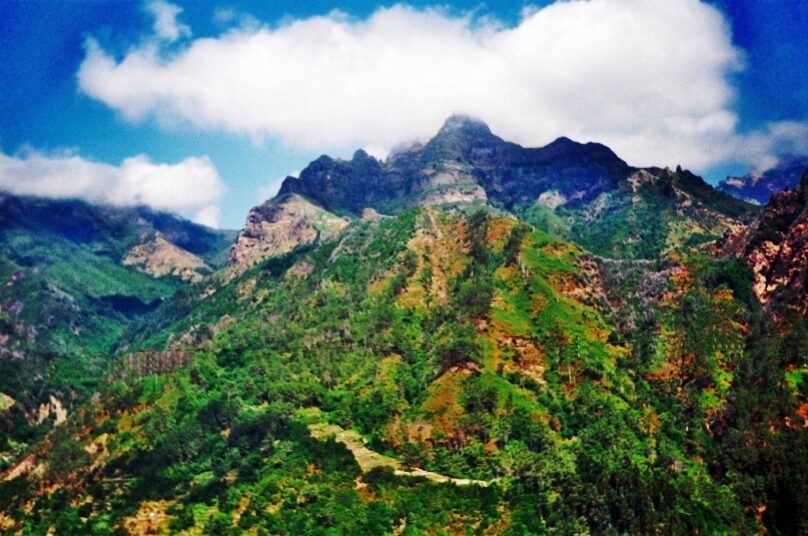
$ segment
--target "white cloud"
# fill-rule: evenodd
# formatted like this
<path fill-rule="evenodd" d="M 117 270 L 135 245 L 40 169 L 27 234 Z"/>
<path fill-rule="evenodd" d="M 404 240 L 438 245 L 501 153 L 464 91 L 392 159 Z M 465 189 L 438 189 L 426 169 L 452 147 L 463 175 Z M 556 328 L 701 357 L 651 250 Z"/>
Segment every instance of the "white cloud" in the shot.
<path fill-rule="evenodd" d="M 155 209 L 175 212 L 200 223 L 214 227 L 218 226 L 218 208 L 216 204 L 224 192 L 224 187 L 216 169 L 207 157 L 190 157 L 176 164 L 153 163 L 147 156 L 140 155 L 125 159 L 120 166 L 90 161 L 75 155 L 46 155 L 40 152 L 29 150 L 21 154 L 12 156 L 0 153 L 0 190 L 19 195 L 30 195 L 52 198 L 78 198 L 97 203 L 103 203 L 119 206 L 147 205 Z"/>
<path fill-rule="evenodd" d="M 202 207 L 190 218 L 197 223 L 213 228 L 219 228 L 220 216 L 220 210 L 218 206 L 214 205 L 208 205 Z"/>
<path fill-rule="evenodd" d="M 146 9 L 154 18 L 153 30 L 157 37 L 168 42 L 173 42 L 177 40 L 181 37 L 191 37 L 191 30 L 189 26 L 182 24 L 177 21 L 177 16 L 184 10 L 177 6 L 161 0 L 150 0 L 145 5 Z"/>
<path fill-rule="evenodd" d="M 766 170 L 775 166 L 778 162 L 780 156 L 791 154 L 808 154 L 808 121 L 803 122 L 791 121 L 772 122 L 753 134 L 738 137 L 733 148 L 736 160 L 744 164 L 750 165 L 759 170 Z"/>
<path fill-rule="evenodd" d="M 571 0 L 524 12 L 519 25 L 507 29 L 493 20 L 451 15 L 440 9 L 419 10 L 402 5 L 378 10 L 365 20 L 354 20 L 338 12 L 302 20 L 288 20 L 277 26 L 240 26 L 213 38 L 198 39 L 170 57 L 151 42 L 132 50 L 119 62 L 90 38 L 78 76 L 81 90 L 136 121 L 152 114 L 161 121 L 182 121 L 203 129 L 245 134 L 256 139 L 272 135 L 291 145 L 317 150 L 371 145 L 378 154 L 399 143 L 432 135 L 449 114 L 461 111 L 485 119 L 497 134 L 525 145 L 540 146 L 561 135 L 606 143 L 633 165 L 684 165 L 698 169 L 735 157 L 737 116 L 731 111 L 735 95 L 729 76 L 742 67 L 742 53 L 732 46 L 729 25 L 718 10 L 696 0 Z"/>

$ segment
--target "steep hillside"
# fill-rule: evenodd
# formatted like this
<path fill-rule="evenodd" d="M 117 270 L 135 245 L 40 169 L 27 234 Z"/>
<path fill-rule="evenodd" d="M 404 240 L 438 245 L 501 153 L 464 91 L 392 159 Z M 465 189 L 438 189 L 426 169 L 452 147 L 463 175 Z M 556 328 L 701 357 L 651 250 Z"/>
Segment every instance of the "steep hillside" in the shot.
<path fill-rule="evenodd" d="M 808 156 L 794 155 L 784 155 L 779 158 L 776 166 L 762 172 L 753 172 L 741 177 L 728 177 L 719 183 L 718 189 L 740 199 L 759 204 L 766 204 L 773 194 L 788 189 L 792 189 L 798 186 L 803 173 L 808 167 Z"/>
<path fill-rule="evenodd" d="M 604 193 L 587 205 L 573 208 L 558 207 L 550 218 L 540 198 L 538 205 L 523 210 L 525 219 L 539 225 L 557 223 L 559 235 L 567 237 L 592 252 L 606 257 L 654 259 L 662 253 L 673 251 L 684 246 L 695 246 L 718 239 L 729 233 L 736 232 L 758 212 L 755 208 L 714 189 L 699 177 L 679 167 L 676 171 L 652 168 L 637 170 L 615 190 Z"/>
<path fill-rule="evenodd" d="M 563 137 L 542 148 L 524 148 L 495 136 L 485 124 L 467 117 L 454 116 L 448 119 L 437 135 L 425 144 L 417 144 L 395 151 L 382 163 L 360 150 L 348 162 L 322 156 L 304 169 L 299 178 L 289 177 L 284 181 L 279 196 L 296 192 L 333 213 L 359 215 L 367 206 L 385 214 L 393 214 L 412 206 L 440 206 L 447 207 L 489 204 L 510 211 L 531 222 L 577 242 L 593 252 L 605 256 L 654 259 L 661 252 L 680 246 L 713 240 L 751 220 L 756 212 L 755 208 L 714 189 L 692 173 L 655 168 L 639 169 L 630 167 L 608 148 L 598 143 L 581 144 Z"/>
<path fill-rule="evenodd" d="M 806 453 L 804 419 L 791 404 L 800 391 L 785 381 L 759 391 L 760 347 L 747 352 L 748 334 L 757 333 L 746 271 L 687 248 L 657 262 L 601 261 L 574 245 L 512 218 L 420 208 L 384 218 L 367 214 L 334 235 L 268 258 L 234 275 L 228 271 L 181 291 L 148 316 L 148 323 L 94 395 L 49 434 L 12 461 L 0 485 L 0 521 L 6 529 L 67 534 L 122 532 L 331 534 L 450 533 L 526 534 L 630 533 L 754 533 L 766 525 L 772 533 L 791 533 L 804 526 L 805 496 L 798 493 Z M 794 364 L 784 352 L 768 373 L 783 378 Z"/>
<path fill-rule="evenodd" d="M 808 288 L 806 282 L 808 275 L 808 170 L 805 170 L 799 183 L 795 189 L 774 194 L 766 205 L 758 218 L 748 227 L 729 241 L 726 248 L 730 253 L 746 258 L 755 275 L 754 291 L 761 302 L 772 306 L 774 310 L 782 312 L 783 307 L 793 309 L 802 314 L 808 313 Z"/>
<path fill-rule="evenodd" d="M 322 157 L 284 184 L 278 196 L 252 209 L 237 238 L 142 209 L 116 210 L 77 203 L 6 198 L 0 215 L 2 247 L 0 424 L 0 531 L 27 534 L 109 534 L 799 534 L 808 531 L 808 345 L 803 232 L 808 185 L 775 196 L 763 210 L 716 190 L 685 169 L 632 168 L 603 146 L 562 139 L 533 150 L 503 141 L 479 121 L 453 116 L 433 139 L 395 152 L 383 163 L 359 150 L 349 162 Z"/>
<path fill-rule="evenodd" d="M 91 389 L 103 371 L 110 352 L 127 326 L 192 280 L 198 279 L 220 266 L 229 244 L 228 236 L 167 214 L 157 213 L 145 208 L 126 209 L 94 206 L 75 200 L 60 201 L 0 195 L 0 392 L 16 401 L 17 427 L 3 426 L 2 432 L 22 437 L 28 433 L 22 423 L 36 424 L 47 417 L 47 407 L 54 405 L 52 398 L 65 407 Z M 42 403 L 46 410 L 45 418 L 39 415 Z"/>

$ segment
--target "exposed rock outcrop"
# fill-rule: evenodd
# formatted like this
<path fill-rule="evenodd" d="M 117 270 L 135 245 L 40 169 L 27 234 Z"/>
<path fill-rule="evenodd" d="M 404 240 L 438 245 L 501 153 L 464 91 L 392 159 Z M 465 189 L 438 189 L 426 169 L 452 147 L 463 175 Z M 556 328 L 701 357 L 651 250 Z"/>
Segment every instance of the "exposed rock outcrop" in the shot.
<path fill-rule="evenodd" d="M 0 413 L 4 412 L 13 406 L 17 402 L 13 398 L 1 392 L 0 393 Z"/>
<path fill-rule="evenodd" d="M 202 259 L 168 241 L 161 233 L 157 232 L 149 239 L 133 247 L 122 261 L 124 265 L 135 265 L 139 271 L 150 274 L 154 277 L 162 277 L 168 275 L 176 276 L 188 281 L 196 282 L 202 279 L 205 273 L 209 273 L 211 269 Z"/>
<path fill-rule="evenodd" d="M 303 170 L 299 178 L 289 177 L 283 183 L 279 194 L 299 193 L 330 210 L 346 211 L 358 215 L 366 207 L 389 213 L 415 206 L 458 204 L 493 201 L 509 208 L 518 203 L 533 203 L 542 193 L 552 190 L 558 193 L 555 199 L 578 203 L 590 200 L 602 192 L 612 189 L 631 172 L 631 168 L 607 147 L 594 143 L 581 144 L 563 137 L 542 148 L 525 148 L 496 137 L 484 123 L 468 117 L 456 115 L 449 118 L 435 137 L 424 144 L 416 144 L 394 151 L 383 163 L 359 149 L 350 161 L 321 156 Z"/>
<path fill-rule="evenodd" d="M 271 201 L 253 208 L 248 215 L 246 224 L 230 251 L 230 264 L 245 267 L 251 266 L 266 258 L 290 252 L 299 245 L 309 244 L 318 239 L 328 239 L 337 235 L 347 224 L 349 220 L 335 215 L 315 205 L 300 195 L 295 194 L 279 195 Z"/>
<path fill-rule="evenodd" d="M 54 425 L 61 425 L 67 418 L 67 411 L 63 406 L 61 401 L 53 395 L 50 395 L 48 402 L 41 404 L 37 409 L 36 417 L 34 421 L 36 424 L 40 424 L 52 416 L 54 417 Z"/>
<path fill-rule="evenodd" d="M 797 189 L 784 191 L 773 195 L 758 218 L 743 232 L 730 239 L 726 247 L 728 252 L 746 259 L 755 276 L 754 291 L 760 301 L 774 307 L 784 306 L 805 314 L 808 310 L 808 289 L 805 282 L 808 277 L 808 169 L 803 174 Z"/>
<path fill-rule="evenodd" d="M 361 215 L 361 219 L 373 223 L 378 223 L 381 221 L 382 217 L 378 212 L 373 209 L 368 207 L 363 210 Z"/>

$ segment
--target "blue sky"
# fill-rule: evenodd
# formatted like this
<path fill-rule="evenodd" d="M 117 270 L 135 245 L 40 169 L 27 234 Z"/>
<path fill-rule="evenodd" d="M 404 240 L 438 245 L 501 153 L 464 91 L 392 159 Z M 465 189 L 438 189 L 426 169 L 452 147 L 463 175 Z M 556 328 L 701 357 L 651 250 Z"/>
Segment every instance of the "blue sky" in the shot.
<path fill-rule="evenodd" d="M 478 4 L 411 2 L 407 4 L 231 1 L 211 2 L 25 2 L 0 0 L 0 186 L 21 192 L 55 196 L 73 195 L 113 203 L 145 202 L 208 223 L 239 229 L 249 208 L 272 194 L 286 174 L 296 172 L 321 153 L 347 157 L 360 145 L 381 157 L 398 143 L 430 135 L 447 115 L 458 110 L 482 117 L 502 136 L 529 145 L 542 145 L 561 135 L 607 143 L 633 165 L 686 165 L 714 182 L 727 174 L 770 164 L 778 152 L 805 150 L 808 129 L 808 1 L 749 0 L 734 2 L 603 0 L 564 3 L 504 1 Z"/>

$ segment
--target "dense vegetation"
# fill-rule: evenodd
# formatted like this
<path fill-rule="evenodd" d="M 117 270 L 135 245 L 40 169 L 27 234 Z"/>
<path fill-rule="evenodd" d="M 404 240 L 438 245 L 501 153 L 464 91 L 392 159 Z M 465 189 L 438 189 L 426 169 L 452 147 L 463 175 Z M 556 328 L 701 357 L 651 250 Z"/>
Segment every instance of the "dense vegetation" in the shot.
<path fill-rule="evenodd" d="M 808 189 L 777 196 L 763 212 L 712 188 L 683 169 L 631 168 L 605 146 L 562 139 L 534 150 L 503 141 L 477 120 L 453 116 L 431 141 L 400 150 L 383 163 L 359 150 L 350 161 L 322 157 L 284 184 L 281 196 L 254 209 L 223 267 L 233 237 L 144 209 L 115 209 L 76 202 L 0 197 L 0 532 L 22 534 L 615 534 L 808 534 L 808 323 L 797 303 L 803 301 L 802 215 Z M 771 282 L 777 293 L 760 293 Z"/>
<path fill-rule="evenodd" d="M 806 427 L 806 321 L 796 316 L 773 328 L 751 293 L 751 274 L 742 261 L 721 259 L 700 249 L 681 249 L 652 262 L 613 261 L 607 268 L 576 245 L 513 218 L 429 209 L 414 209 L 379 221 L 356 220 L 334 241 L 310 245 L 264 262 L 235 278 L 223 273 L 184 290 L 128 328 L 129 347 L 104 371 L 104 378 L 67 421 L 23 454 L 32 467 L 0 485 L 1 526 L 26 533 L 88 534 L 201 531 L 207 534 L 483 534 L 750 534 L 764 527 L 773 535 L 806 532 Z M 448 477 L 478 479 L 486 484 L 459 485 L 394 474 L 390 465 L 365 471 L 343 439 L 312 434 L 323 423 L 360 434 L 371 451 L 402 464 Z"/>
<path fill-rule="evenodd" d="M 145 238 L 159 232 L 173 243 L 203 258 L 213 266 L 219 266 L 225 258 L 230 239 L 225 233 L 208 229 L 168 214 L 155 212 L 145 207 L 129 208 L 94 206 L 77 200 L 48 200 L 0 194 L 0 393 L 9 398 L 10 408 L 4 408 L 0 420 L 0 469 L 5 469 L 27 444 L 45 433 L 54 420 L 54 415 L 37 415 L 37 407 L 55 400 L 66 407 L 91 395 L 109 366 L 109 359 L 128 327 L 187 284 L 176 277 L 155 278 L 121 262 L 128 252 Z"/>

